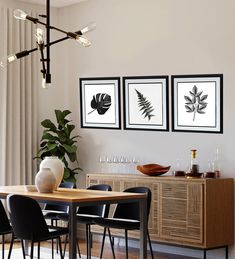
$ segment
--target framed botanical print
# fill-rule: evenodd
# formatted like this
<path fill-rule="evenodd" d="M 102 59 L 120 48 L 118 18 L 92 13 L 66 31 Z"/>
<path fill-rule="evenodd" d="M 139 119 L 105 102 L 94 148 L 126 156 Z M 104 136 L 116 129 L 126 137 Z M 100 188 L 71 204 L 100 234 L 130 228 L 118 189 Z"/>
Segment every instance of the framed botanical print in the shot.
<path fill-rule="evenodd" d="M 140 76 L 138 77 L 124 77 L 123 80 L 124 106 L 124 129 L 133 130 L 151 130 L 166 131 L 169 129 L 168 118 L 168 76 Z"/>
<path fill-rule="evenodd" d="M 103 78 L 80 78 L 80 99 L 81 121 L 81 127 L 85 128 L 121 129 L 120 116 L 120 78 L 116 77 L 105 77 Z"/>
<path fill-rule="evenodd" d="M 172 131 L 196 132 L 215 133 L 223 133 L 223 74 L 213 74 L 207 75 L 176 75 L 172 76 Z"/>

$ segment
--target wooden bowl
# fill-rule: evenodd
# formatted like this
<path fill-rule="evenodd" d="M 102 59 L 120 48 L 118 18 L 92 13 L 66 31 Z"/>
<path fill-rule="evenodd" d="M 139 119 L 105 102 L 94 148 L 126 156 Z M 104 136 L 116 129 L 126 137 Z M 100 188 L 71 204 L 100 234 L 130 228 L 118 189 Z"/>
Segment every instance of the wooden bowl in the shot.
<path fill-rule="evenodd" d="M 162 166 L 158 164 L 147 164 L 145 165 L 139 165 L 137 166 L 137 170 L 146 175 L 151 176 L 156 176 L 164 174 L 169 171 L 169 170 L 171 166 Z"/>

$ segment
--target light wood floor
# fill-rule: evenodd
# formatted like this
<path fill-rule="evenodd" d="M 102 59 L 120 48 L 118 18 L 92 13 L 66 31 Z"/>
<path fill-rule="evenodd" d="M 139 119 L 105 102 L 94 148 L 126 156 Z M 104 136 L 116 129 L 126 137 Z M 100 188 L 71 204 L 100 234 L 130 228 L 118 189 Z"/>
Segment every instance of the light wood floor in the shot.
<path fill-rule="evenodd" d="M 157 259 L 195 259 L 195 258 L 180 256 L 182 255 L 173 255 L 165 253 L 166 254 L 155 252 L 153 256 Z M 116 245 L 115 247 L 115 251 L 116 259 L 124 259 L 125 257 L 125 247 Z M 101 244 L 98 240 L 93 242 L 92 255 L 95 256 L 99 258 Z M 110 247 L 110 244 L 107 242 L 104 249 L 103 259 L 113 259 L 112 254 Z M 139 249 L 129 248 L 129 259 L 139 259 Z M 82 254 L 86 254 L 86 244 L 84 240 L 79 240 L 80 249 Z M 43 247 L 51 247 L 51 243 L 49 242 L 45 242 L 40 245 Z M 20 243 L 15 241 L 14 248 L 20 247 Z M 149 253 L 148 255 L 148 259 L 152 258 L 151 257 Z"/>

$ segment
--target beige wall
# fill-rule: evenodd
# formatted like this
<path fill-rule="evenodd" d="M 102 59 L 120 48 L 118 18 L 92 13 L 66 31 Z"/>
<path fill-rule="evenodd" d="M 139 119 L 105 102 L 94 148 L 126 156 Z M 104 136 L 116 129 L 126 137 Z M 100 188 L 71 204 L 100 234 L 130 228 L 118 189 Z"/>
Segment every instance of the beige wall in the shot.
<path fill-rule="evenodd" d="M 79 157 L 84 173 L 96 172 L 101 171 L 101 166 L 98 160 L 99 154 L 110 155 L 121 155 L 140 158 L 141 163 L 147 163 L 151 162 L 175 166 L 177 157 L 182 159 L 182 167 L 188 167 L 190 156 L 190 149 L 193 147 L 198 149 L 201 170 L 207 170 L 207 160 L 211 159 L 216 146 L 221 149 L 222 173 L 223 177 L 234 177 L 235 162 L 234 153 L 235 140 L 234 135 L 235 121 L 234 117 L 235 101 L 234 75 L 235 71 L 235 1 L 230 0 L 107 0 L 89 0 L 79 4 L 53 11 L 55 25 L 69 31 L 76 31 L 91 21 L 95 21 L 98 29 L 87 36 L 94 44 L 89 48 L 84 48 L 71 40 L 58 44 L 52 48 L 52 87 L 46 91 L 39 87 L 39 121 L 53 114 L 54 109 L 63 108 L 72 110 L 72 118 L 78 127 L 78 132 L 82 137 L 79 143 Z M 187 74 L 200 74 L 224 73 L 224 134 L 181 133 L 120 130 L 80 129 L 80 110 L 78 86 L 79 77 L 97 77 Z M 169 251 L 202 256 L 199 252 L 177 248 L 168 248 Z M 207 258 L 219 259 L 224 257 L 223 251 L 210 251 Z M 8 1 L 0 0 L 0 6 L 4 4 L 15 5 L 16 1 Z M 79 176 L 79 186 L 84 185 L 84 174 Z M 235 248 L 230 248 L 230 258 L 235 257 Z M 102 171 L 110 171 L 107 164 L 102 167 Z M 39 10 L 43 7 L 33 6 Z M 19 2 L 19 6 L 26 6 Z"/>
<path fill-rule="evenodd" d="M 63 67 L 61 62 L 57 66 L 64 89 L 65 106 L 73 111 L 73 119 L 80 128 L 80 113 L 78 86 L 79 77 L 88 77 L 158 75 L 224 73 L 224 134 L 179 133 L 117 130 L 87 129 L 79 129 L 79 134 L 83 137 L 79 142 L 79 154 L 81 165 L 85 172 L 95 172 L 102 170 L 98 160 L 99 154 L 114 155 L 136 156 L 140 158 L 142 163 L 154 162 L 166 165 L 175 165 L 177 158 L 181 158 L 184 168 L 189 164 L 190 150 L 193 146 L 198 149 L 201 170 L 207 170 L 207 160 L 212 158 L 214 150 L 219 147 L 221 151 L 222 173 L 223 177 L 234 177 L 235 162 L 234 153 L 234 133 L 235 123 L 234 116 L 235 104 L 234 100 L 235 96 L 234 80 L 235 70 L 235 34 L 234 30 L 235 20 L 235 2 L 231 0 L 176 0 L 91 0 L 65 8 L 59 10 L 59 20 L 60 26 L 68 30 L 77 30 L 90 21 L 95 21 L 97 25 L 97 30 L 89 34 L 89 38 L 94 44 L 86 50 L 72 41 L 61 44 L 61 59 L 65 62 Z M 209 252 L 208 258 L 223 258 L 223 251 Z M 102 171 L 109 171 L 108 165 L 104 165 Z M 230 248 L 230 252 L 235 256 L 235 250 Z M 83 181 L 80 177 L 80 186 Z"/>

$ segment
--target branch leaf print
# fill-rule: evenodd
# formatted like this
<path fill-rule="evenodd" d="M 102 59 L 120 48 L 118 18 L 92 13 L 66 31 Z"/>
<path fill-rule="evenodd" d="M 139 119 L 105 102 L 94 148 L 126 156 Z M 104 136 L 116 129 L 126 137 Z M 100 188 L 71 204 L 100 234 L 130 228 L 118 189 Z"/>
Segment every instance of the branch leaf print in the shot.
<path fill-rule="evenodd" d="M 197 113 L 200 114 L 205 114 L 205 108 L 206 108 L 208 103 L 204 101 L 207 99 L 208 95 L 203 95 L 203 91 L 198 91 L 198 89 L 196 85 L 195 84 L 191 91 L 189 91 L 190 95 L 191 96 L 184 96 L 185 101 L 185 106 L 186 112 L 191 113 L 193 113 L 193 122 L 195 119 L 195 117 Z"/>
<path fill-rule="evenodd" d="M 145 119 L 147 117 L 149 121 L 150 121 L 153 116 L 156 116 L 152 113 L 154 110 L 154 109 L 150 101 L 149 102 L 145 96 L 144 98 L 144 95 L 137 90 L 135 88 L 136 94 L 137 92 L 138 101 L 138 105 L 140 109 L 139 111 L 143 113 L 140 115 L 143 115 Z"/>
<path fill-rule="evenodd" d="M 112 103 L 111 100 L 111 96 L 105 93 L 99 93 L 95 95 L 93 95 L 91 102 L 91 108 L 94 109 L 87 114 L 90 114 L 97 110 L 98 114 L 101 115 L 105 114 L 108 110 L 110 107 Z"/>

